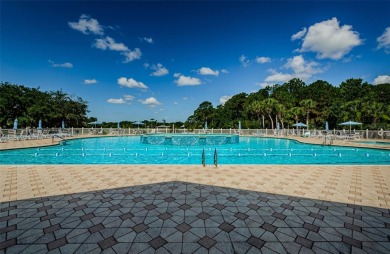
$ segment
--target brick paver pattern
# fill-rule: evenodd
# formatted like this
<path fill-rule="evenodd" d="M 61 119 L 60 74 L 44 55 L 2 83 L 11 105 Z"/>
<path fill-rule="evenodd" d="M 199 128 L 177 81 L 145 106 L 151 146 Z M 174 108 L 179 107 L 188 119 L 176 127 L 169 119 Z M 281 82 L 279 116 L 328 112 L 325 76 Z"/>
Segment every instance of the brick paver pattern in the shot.
<path fill-rule="evenodd" d="M 166 182 L 79 193 L 4 202 L 0 204 L 0 253 L 45 253 L 50 251 L 56 253 L 98 253 L 102 252 L 123 253 L 261 253 L 390 253 L 390 209 L 295 197 L 269 193 L 178 181 Z"/>

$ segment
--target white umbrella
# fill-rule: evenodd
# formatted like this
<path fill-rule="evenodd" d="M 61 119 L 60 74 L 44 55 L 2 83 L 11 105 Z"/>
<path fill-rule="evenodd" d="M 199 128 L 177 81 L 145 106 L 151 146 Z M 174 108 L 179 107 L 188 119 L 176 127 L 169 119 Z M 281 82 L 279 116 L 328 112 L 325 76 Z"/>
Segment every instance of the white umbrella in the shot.
<path fill-rule="evenodd" d="M 345 122 L 338 125 L 348 126 L 349 124 L 350 128 L 350 133 L 351 131 L 351 126 L 354 125 L 362 125 L 362 123 L 351 121 L 347 121 L 349 122 Z"/>
<path fill-rule="evenodd" d="M 139 121 L 134 122 L 132 123 L 138 125 L 138 129 L 140 124 L 141 125 L 145 124 Z"/>
<path fill-rule="evenodd" d="M 15 118 L 14 123 L 13 129 L 16 130 L 18 127 L 18 119 L 16 119 Z"/>
<path fill-rule="evenodd" d="M 90 125 L 94 125 L 95 127 L 95 129 L 97 124 L 102 124 L 100 122 L 96 121 L 92 122 L 87 123 Z"/>
<path fill-rule="evenodd" d="M 293 126 L 298 127 L 307 127 L 307 125 L 300 122 L 299 123 L 293 124 Z"/>
<path fill-rule="evenodd" d="M 307 125 L 303 123 L 300 122 L 295 124 L 292 126 L 299 127 L 307 127 Z"/>
<path fill-rule="evenodd" d="M 158 128 L 165 128 L 165 132 L 167 133 L 167 128 L 171 127 L 170 126 L 162 125 L 160 126 L 158 126 L 157 129 L 158 131 Z"/>

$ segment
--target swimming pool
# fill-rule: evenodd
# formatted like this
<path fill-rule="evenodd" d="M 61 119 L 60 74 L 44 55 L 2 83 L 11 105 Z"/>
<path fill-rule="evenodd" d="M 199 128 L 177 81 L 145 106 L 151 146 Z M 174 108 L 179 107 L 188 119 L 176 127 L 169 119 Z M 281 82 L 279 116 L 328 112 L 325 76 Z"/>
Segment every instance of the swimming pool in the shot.
<path fill-rule="evenodd" d="M 324 164 L 355 165 L 359 164 L 382 165 L 390 165 L 390 150 L 356 148 L 350 147 L 327 146 L 304 144 L 293 140 L 272 138 L 240 137 L 240 142 L 236 144 L 193 146 L 174 146 L 141 144 L 139 135 L 129 137 L 107 137 L 76 139 L 67 141 L 65 145 L 0 151 L 0 164 L 109 164 L 202 164 L 202 153 L 204 148 L 206 164 L 213 164 L 214 153 L 216 148 L 218 156 L 218 164 Z"/>

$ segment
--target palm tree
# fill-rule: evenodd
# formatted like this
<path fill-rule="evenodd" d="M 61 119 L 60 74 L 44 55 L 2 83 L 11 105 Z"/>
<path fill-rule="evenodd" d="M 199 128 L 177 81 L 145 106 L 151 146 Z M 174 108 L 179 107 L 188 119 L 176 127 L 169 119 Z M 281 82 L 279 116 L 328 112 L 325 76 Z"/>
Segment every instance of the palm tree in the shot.
<path fill-rule="evenodd" d="M 306 113 L 306 124 L 309 128 L 310 113 L 313 112 L 316 107 L 317 103 L 311 99 L 301 100 L 300 104 L 304 109 L 304 110 Z"/>
<path fill-rule="evenodd" d="M 301 107 L 292 107 L 289 111 L 294 117 L 295 123 L 298 123 L 299 121 L 299 116 L 303 114 L 304 113 L 304 109 Z"/>
<path fill-rule="evenodd" d="M 286 108 L 283 104 L 279 103 L 278 102 L 275 106 L 275 111 L 276 109 L 278 119 L 280 120 L 282 129 L 284 129 L 284 125 L 283 116 L 286 112 Z"/>
<path fill-rule="evenodd" d="M 378 124 L 376 123 L 380 122 L 380 119 L 389 120 L 389 115 L 388 108 L 390 107 L 386 107 L 383 103 L 379 102 L 373 102 L 369 103 L 365 103 L 363 108 L 366 110 L 368 117 L 369 115 L 372 119 L 372 123 L 374 124 Z"/>
<path fill-rule="evenodd" d="M 278 103 L 278 101 L 272 98 L 268 98 L 262 101 L 263 107 L 267 113 L 269 118 L 271 122 L 271 128 L 274 129 L 274 122 L 272 117 L 272 113 L 275 109 L 275 107 Z"/>
<path fill-rule="evenodd" d="M 260 124 L 260 116 L 263 115 L 263 117 L 265 112 L 264 108 L 264 104 L 259 101 L 255 100 L 257 101 L 253 101 L 251 105 L 250 103 L 250 111 L 252 111 L 257 117 L 258 122 L 259 120 L 259 126 Z M 264 122 L 263 120 L 263 126 L 262 126 L 264 129 Z"/>

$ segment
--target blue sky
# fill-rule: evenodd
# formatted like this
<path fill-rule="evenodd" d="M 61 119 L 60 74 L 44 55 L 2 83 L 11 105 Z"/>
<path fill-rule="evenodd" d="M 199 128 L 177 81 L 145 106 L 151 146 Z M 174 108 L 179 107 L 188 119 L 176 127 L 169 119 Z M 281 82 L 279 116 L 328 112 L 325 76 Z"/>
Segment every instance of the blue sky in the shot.
<path fill-rule="evenodd" d="M 79 96 L 89 102 L 90 116 L 96 116 L 99 121 L 148 120 L 185 121 L 203 101 L 211 101 L 215 107 L 222 104 L 231 96 L 243 92 L 250 94 L 268 85 L 281 84 L 296 76 L 309 84 L 319 79 L 327 81 L 336 86 L 349 78 L 360 78 L 372 84 L 390 83 L 390 1 L 285 1 L 148 1 L 144 2 L 132 1 L 55 1 L 1 1 L 0 43 L 0 80 L 30 87 L 40 87 L 42 91 L 61 89 L 68 94 Z"/>

